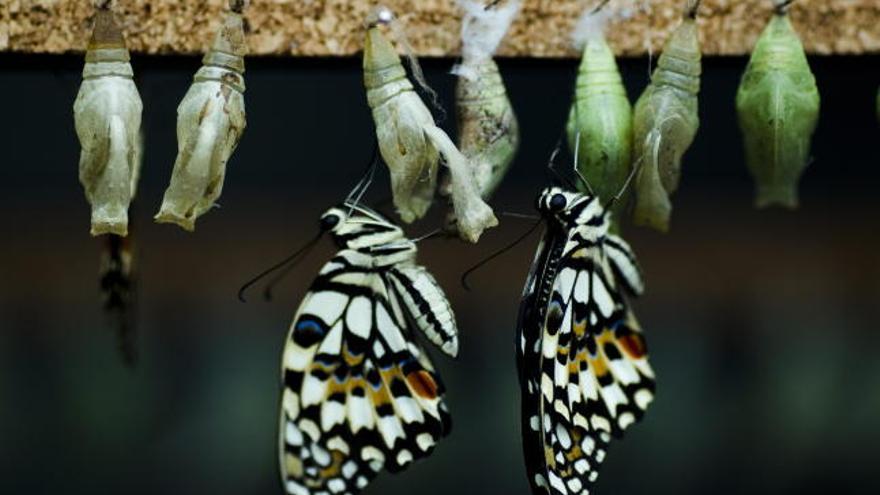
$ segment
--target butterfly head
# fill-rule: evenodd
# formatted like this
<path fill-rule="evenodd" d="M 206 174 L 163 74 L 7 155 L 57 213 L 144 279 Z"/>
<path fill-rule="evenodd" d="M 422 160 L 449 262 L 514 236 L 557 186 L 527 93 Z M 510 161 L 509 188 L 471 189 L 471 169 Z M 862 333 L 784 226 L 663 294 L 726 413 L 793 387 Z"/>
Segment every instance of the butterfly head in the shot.
<path fill-rule="evenodd" d="M 536 207 L 545 219 L 567 226 L 584 225 L 607 228 L 608 220 L 605 210 L 596 197 L 588 194 L 569 191 L 559 187 L 548 187 L 542 191 L 538 197 Z"/>
<path fill-rule="evenodd" d="M 327 210 L 320 218 L 320 227 L 322 232 L 331 234 L 336 244 L 342 248 L 355 249 L 385 244 L 399 240 L 403 238 L 403 231 L 380 214 L 364 206 L 346 203 Z"/>

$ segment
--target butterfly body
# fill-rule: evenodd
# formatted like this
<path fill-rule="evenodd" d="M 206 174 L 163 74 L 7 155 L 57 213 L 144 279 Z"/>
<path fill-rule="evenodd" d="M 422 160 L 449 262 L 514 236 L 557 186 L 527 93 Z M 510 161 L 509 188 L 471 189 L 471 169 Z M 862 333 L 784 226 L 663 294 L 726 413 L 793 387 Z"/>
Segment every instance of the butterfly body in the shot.
<path fill-rule="evenodd" d="M 453 357 L 458 352 L 457 328 L 449 304 L 433 277 L 416 262 L 417 245 L 405 237 L 402 230 L 376 213 L 360 206 L 345 205 L 328 210 L 322 218 L 322 229 L 329 231 L 340 250 L 320 271 L 295 316 L 284 350 L 282 365 L 283 395 L 280 422 L 280 462 L 286 492 L 293 495 L 358 494 L 380 470 L 401 471 L 415 460 L 429 455 L 437 441 L 449 432 L 451 423 L 443 398 L 444 388 L 428 357 L 413 335 L 416 328 L 424 332 L 427 338 Z"/>
<path fill-rule="evenodd" d="M 609 233 L 610 216 L 595 197 L 548 187 L 540 196 L 536 205 L 549 224 L 525 287 L 518 326 L 518 370 L 523 393 L 522 410 L 524 451 L 532 489 L 535 494 L 586 494 L 598 475 L 597 470 L 612 436 L 621 436 L 626 428 L 640 418 L 653 397 L 654 382 L 640 328 L 622 291 L 638 296 L 643 290 L 641 276 L 633 255 L 625 241 Z"/>

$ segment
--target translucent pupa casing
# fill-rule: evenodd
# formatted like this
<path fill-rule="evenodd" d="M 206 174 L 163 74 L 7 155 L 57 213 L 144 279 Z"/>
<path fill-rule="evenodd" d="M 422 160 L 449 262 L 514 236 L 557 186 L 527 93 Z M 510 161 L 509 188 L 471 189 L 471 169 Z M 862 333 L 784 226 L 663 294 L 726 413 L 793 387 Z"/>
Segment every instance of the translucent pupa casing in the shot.
<path fill-rule="evenodd" d="M 589 183 L 593 191 L 606 204 L 623 189 L 632 165 L 632 109 L 613 52 L 603 36 L 599 35 L 586 40 L 578 73 L 573 102 L 567 124 L 567 134 L 569 146 L 572 153 L 578 148 L 577 165 L 579 170 Z M 617 201 L 615 216 L 619 219 L 619 213 L 626 205 L 626 201 Z"/>
<path fill-rule="evenodd" d="M 377 27 L 370 27 L 366 36 L 363 61 L 364 79 L 368 103 L 374 119 L 380 152 L 390 171 L 393 200 L 398 213 L 403 221 L 408 223 L 424 216 L 433 201 L 436 188 L 439 159 L 439 153 L 424 133 L 424 126 L 434 126 L 433 116 L 419 96 L 415 92 L 398 55 L 388 40 Z"/>
<path fill-rule="evenodd" d="M 79 178 L 91 207 L 91 234 L 95 236 L 105 234 L 128 235 L 128 209 L 135 192 L 140 168 L 142 101 L 133 80 L 133 73 L 123 35 L 110 10 L 99 9 L 96 15 L 94 32 L 87 49 L 82 83 L 74 105 L 75 128 L 81 145 L 81 154 L 79 166 Z"/>
<path fill-rule="evenodd" d="M 497 221 L 490 207 L 482 201 L 469 161 L 456 147 L 443 130 L 436 126 L 432 115 L 420 97 L 416 94 L 397 53 L 378 27 L 368 28 L 365 44 L 363 67 L 367 100 L 373 114 L 380 152 L 390 171 L 393 202 L 403 222 L 411 222 L 424 216 L 432 202 L 436 191 L 439 160 L 443 156 L 450 172 L 450 189 L 460 237 L 470 242 L 476 242 L 485 229 L 497 225 Z"/>
<path fill-rule="evenodd" d="M 743 133 L 747 165 L 756 181 L 756 206 L 761 207 L 775 204 L 790 208 L 798 207 L 797 187 L 799 180 L 809 161 L 811 139 L 819 118 L 820 100 L 818 89 L 799 38 L 786 14 L 774 14 L 758 40 L 738 89 L 736 103 L 740 127 Z"/>
<path fill-rule="evenodd" d="M 666 43 L 652 76 L 652 80 L 635 105 L 633 149 L 635 165 L 639 167 L 634 191 L 636 199 L 634 214 L 634 223 L 652 227 L 662 231 L 668 230 L 672 207 L 670 197 L 678 187 L 683 156 L 692 143 L 699 127 L 698 103 L 701 69 L 701 52 L 697 27 L 694 17 L 685 17 Z"/>
<path fill-rule="evenodd" d="M 194 230 L 196 219 L 214 206 L 222 191 L 227 163 L 237 146 L 246 126 L 245 101 L 244 60 L 247 50 L 242 15 L 231 11 L 225 14 L 224 20 L 211 48 L 203 58 L 203 65 L 195 75 L 193 83 L 178 108 L 177 136 L 179 150 L 169 186 L 166 190 L 161 208 L 154 220 L 161 223 L 174 223 L 189 231 Z"/>
<path fill-rule="evenodd" d="M 483 198 L 488 199 L 494 193 L 510 167 L 519 146 L 519 126 L 502 78 L 497 65 L 491 57 L 467 65 L 467 71 L 460 74 L 456 88 L 456 106 L 458 127 L 459 147 L 461 151 L 471 162 L 477 186 Z"/>

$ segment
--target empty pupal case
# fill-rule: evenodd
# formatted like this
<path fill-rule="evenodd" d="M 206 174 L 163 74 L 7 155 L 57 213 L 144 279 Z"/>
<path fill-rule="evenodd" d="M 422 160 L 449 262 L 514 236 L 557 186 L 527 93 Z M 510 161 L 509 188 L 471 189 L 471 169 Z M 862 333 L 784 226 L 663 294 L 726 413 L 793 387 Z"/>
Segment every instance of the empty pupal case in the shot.
<path fill-rule="evenodd" d="M 385 18 L 368 26 L 365 42 L 363 66 L 367 100 L 373 115 L 380 152 L 389 169 L 394 204 L 402 220 L 408 223 L 424 216 L 431 205 L 436 194 L 438 170 L 441 156 L 449 170 L 451 195 L 461 238 L 475 243 L 485 229 L 497 225 L 497 221 L 491 209 L 482 199 L 470 164 L 444 131 L 436 126 L 432 115 L 420 97 L 416 94 L 397 53 L 378 27 L 383 22 L 390 22 L 390 12 Z"/>
<path fill-rule="evenodd" d="M 177 136 L 179 150 L 169 186 L 166 190 L 161 208 L 155 219 L 158 223 L 174 223 L 189 231 L 194 230 L 196 219 L 214 207 L 222 191 L 227 163 L 237 146 L 246 126 L 245 101 L 244 60 L 247 50 L 242 14 L 235 11 L 228 11 L 211 48 L 203 59 L 203 67 L 196 73 L 193 83 L 178 108 Z"/>
<path fill-rule="evenodd" d="M 682 157 L 691 145 L 699 127 L 698 104 L 701 70 L 701 51 L 696 20 L 696 6 L 692 6 L 684 17 L 681 23 L 666 42 L 651 81 L 636 103 L 633 122 L 634 130 L 633 150 L 635 163 L 639 170 L 636 177 L 634 220 L 636 224 L 649 226 L 662 231 L 668 231 L 672 207 L 670 197 L 678 187 L 680 177 Z"/>
<path fill-rule="evenodd" d="M 128 208 L 135 193 L 140 166 L 142 101 L 133 80 L 133 72 L 122 32 L 109 8 L 109 2 L 97 11 L 93 35 L 88 45 L 82 83 L 74 107 L 75 128 L 81 145 L 81 154 L 79 166 L 79 178 L 91 207 L 91 234 L 95 236 L 105 234 L 128 235 Z"/>

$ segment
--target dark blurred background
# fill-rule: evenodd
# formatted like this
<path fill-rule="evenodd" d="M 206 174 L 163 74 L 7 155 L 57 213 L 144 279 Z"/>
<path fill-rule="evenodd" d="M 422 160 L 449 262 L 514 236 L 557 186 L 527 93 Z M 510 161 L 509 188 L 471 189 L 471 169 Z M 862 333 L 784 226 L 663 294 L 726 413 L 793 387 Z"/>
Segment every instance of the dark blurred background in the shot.
<path fill-rule="evenodd" d="M 334 248 L 325 240 L 280 287 L 274 302 L 239 303 L 234 295 L 242 283 L 313 236 L 319 213 L 345 196 L 370 158 L 374 130 L 360 81 L 360 60 L 249 59 L 247 78 L 248 129 L 229 167 L 221 207 L 202 218 L 193 234 L 153 222 L 176 155 L 176 108 L 200 62 L 197 57 L 133 57 L 144 104 L 145 162 L 133 219 L 140 286 L 137 367 L 125 369 L 99 304 L 97 271 L 100 243 L 88 236 L 89 210 L 77 178 L 78 148 L 71 115 L 83 61 L 78 57 L 0 55 L 0 438 L 0 494 L 280 494 L 276 456 L 279 357 L 287 326 L 307 284 Z M 706 59 L 699 136 L 687 156 L 669 235 L 631 228 L 627 232 L 647 275 L 648 291 L 635 307 L 648 336 L 659 394 L 644 422 L 611 449 L 596 491 L 601 494 L 880 494 L 880 332 L 880 256 L 879 201 L 880 133 L 875 114 L 880 57 L 811 59 L 823 98 L 821 120 L 814 142 L 815 161 L 804 176 L 800 211 L 755 210 L 734 111 L 734 96 L 745 58 Z M 433 353 L 446 383 L 456 427 L 431 458 L 398 476 L 382 475 L 367 494 L 528 493 L 519 444 L 518 401 L 513 345 L 518 298 L 538 237 L 534 236 L 475 274 L 473 293 L 459 287 L 461 272 L 527 230 L 530 222 L 504 218 L 476 247 L 439 239 L 422 242 L 420 260 L 434 272 L 454 304 L 462 334 L 462 355 L 454 362 Z M 501 60 L 501 67 L 522 126 L 522 150 L 493 204 L 500 210 L 527 214 L 546 177 L 545 164 L 567 117 L 576 61 Z M 454 78 L 447 74 L 452 60 L 427 60 L 427 77 L 451 109 Z M 625 59 L 620 62 L 633 100 L 648 81 L 648 59 Z M 412 237 L 431 231 L 440 219 L 436 216 L 407 228 Z M 388 196 L 384 173 L 371 192 L 373 200 Z"/>

